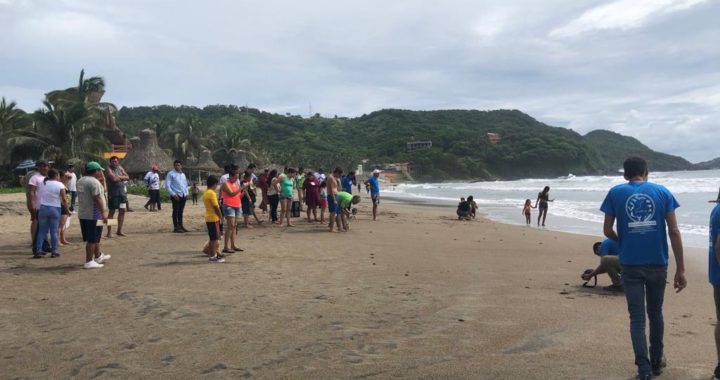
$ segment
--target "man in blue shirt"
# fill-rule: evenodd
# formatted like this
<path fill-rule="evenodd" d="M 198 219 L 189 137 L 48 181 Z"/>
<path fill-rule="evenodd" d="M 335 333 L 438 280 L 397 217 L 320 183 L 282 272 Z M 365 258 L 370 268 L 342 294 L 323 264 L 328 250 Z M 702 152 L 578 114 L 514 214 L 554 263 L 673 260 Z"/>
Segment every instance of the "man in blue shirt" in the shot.
<path fill-rule="evenodd" d="M 607 273 L 612 282 L 611 286 L 604 287 L 603 289 L 611 291 L 623 291 L 620 276 L 621 270 L 618 256 L 620 252 L 620 249 L 618 245 L 614 240 L 606 239 L 601 242 L 596 242 L 593 246 L 593 250 L 594 254 L 601 257 L 601 261 L 597 268 L 588 273 L 584 273 L 580 276 L 583 280 L 588 281 L 593 277 L 605 273 Z"/>
<path fill-rule="evenodd" d="M 676 263 L 676 271 L 674 279 L 674 288 L 679 292 L 686 287 L 682 241 L 674 210 L 679 206 L 673 195 L 664 187 L 647 181 L 648 177 L 647 162 L 640 157 L 631 157 L 624 161 L 624 176 L 628 183 L 621 184 L 610 189 L 600 209 L 605 215 L 604 224 L 604 233 L 609 239 L 619 242 L 620 250 L 619 260 L 622 268 L 622 281 L 624 286 L 630 319 L 631 338 L 640 379 L 649 379 L 662 373 L 665 362 L 663 351 L 664 324 L 662 311 L 667 273 L 668 259 L 667 237 L 669 236 Z M 650 325 L 650 342 L 649 359 L 645 328 L 645 315 L 646 301 L 648 318 Z M 612 228 L 617 220 L 617 234 Z"/>
<path fill-rule="evenodd" d="M 717 321 L 714 334 L 717 353 L 718 363 L 714 372 L 714 379 L 720 379 L 720 193 L 718 196 L 718 203 L 711 212 L 709 227 L 710 238 L 709 241 L 709 281 L 712 285 L 714 289 L 714 296 L 716 311 L 716 317 Z"/>
<path fill-rule="evenodd" d="M 174 233 L 179 233 L 190 232 L 183 226 L 183 213 L 188 193 L 188 183 L 185 175 L 182 171 L 182 163 L 179 159 L 174 162 L 174 170 L 170 171 L 166 176 L 165 182 L 165 186 L 171 198 L 172 204 L 172 216 L 174 228 Z"/>
<path fill-rule="evenodd" d="M 373 221 L 375 221 L 377 216 L 377 208 L 380 202 L 380 195 L 379 182 L 378 177 L 382 170 L 375 169 L 372 176 L 365 181 L 365 185 L 369 186 L 373 207 L 372 211 L 373 213 Z"/>

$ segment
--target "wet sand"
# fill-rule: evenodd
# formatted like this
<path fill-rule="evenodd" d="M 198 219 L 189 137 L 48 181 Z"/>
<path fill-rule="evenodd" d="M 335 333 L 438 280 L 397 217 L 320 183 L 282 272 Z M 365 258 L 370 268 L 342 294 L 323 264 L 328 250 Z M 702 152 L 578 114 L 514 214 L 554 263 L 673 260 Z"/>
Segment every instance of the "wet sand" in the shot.
<path fill-rule="evenodd" d="M 378 222 L 370 221 L 368 199 L 364 199 L 350 233 L 329 234 L 326 227 L 298 220 L 294 229 L 265 225 L 238 232 L 245 252 L 234 253 L 224 264 L 210 264 L 199 251 L 206 240 L 201 206 L 186 206 L 187 234 L 171 234 L 170 204 L 157 214 L 144 211 L 142 197 L 130 197 L 136 212 L 127 214 L 126 237 L 102 240 L 102 250 L 113 257 L 103 270 L 82 270 L 84 256 L 76 218 L 68 235 L 74 245 L 61 248 L 62 258 L 30 260 L 27 217 L 20 195 L 1 195 L 0 204 L 0 378 L 155 378 L 184 379 L 211 378 L 306 379 L 334 378 L 483 379 L 631 379 L 635 373 L 624 296 L 581 286 L 580 272 L 599 263 L 590 250 L 597 238 L 499 224 L 482 219 L 459 223 L 452 210 L 383 202 Z M 716 360 L 713 340 L 714 310 L 704 262 L 687 261 L 689 287 L 679 295 L 667 290 L 665 304 L 667 370 L 661 379 L 710 379 Z M 607 276 L 599 278 L 599 286 L 610 284 Z"/>

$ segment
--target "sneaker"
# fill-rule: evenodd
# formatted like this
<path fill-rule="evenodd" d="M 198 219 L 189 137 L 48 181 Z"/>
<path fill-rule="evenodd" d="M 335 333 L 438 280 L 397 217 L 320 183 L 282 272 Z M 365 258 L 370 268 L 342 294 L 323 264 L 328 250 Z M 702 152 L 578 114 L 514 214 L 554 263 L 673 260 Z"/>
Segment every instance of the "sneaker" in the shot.
<path fill-rule="evenodd" d="M 652 373 L 654 376 L 658 376 L 662 374 L 663 370 L 667 365 L 667 362 L 665 357 L 664 354 L 660 360 L 652 360 L 651 363 Z"/>
<path fill-rule="evenodd" d="M 645 375 L 639 375 L 634 379 L 643 380 L 652 380 L 653 378 L 652 374 L 647 374 Z"/>
<path fill-rule="evenodd" d="M 60 254 L 58 253 L 52 253 L 51 256 L 51 258 L 55 258 L 60 257 Z"/>
<path fill-rule="evenodd" d="M 104 265 L 99 263 L 94 260 L 89 261 L 84 264 L 84 269 L 93 269 L 100 268 L 104 267 Z"/>
<path fill-rule="evenodd" d="M 714 373 L 713 380 L 720 380 L 720 362 L 716 367 L 714 371 Z"/>
<path fill-rule="evenodd" d="M 101 253 L 101 255 L 93 260 L 99 264 L 101 264 L 107 261 L 111 258 L 111 255 L 107 254 Z"/>
<path fill-rule="evenodd" d="M 216 257 L 211 257 L 209 258 L 209 262 L 218 263 L 224 263 L 225 261 L 225 259 L 220 257 L 214 256 Z"/>

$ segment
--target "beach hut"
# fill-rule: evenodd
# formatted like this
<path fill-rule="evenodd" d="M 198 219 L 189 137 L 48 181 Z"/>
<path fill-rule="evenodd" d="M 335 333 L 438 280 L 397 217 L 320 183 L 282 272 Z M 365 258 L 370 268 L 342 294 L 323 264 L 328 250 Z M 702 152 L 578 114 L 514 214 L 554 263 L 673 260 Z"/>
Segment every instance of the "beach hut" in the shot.
<path fill-rule="evenodd" d="M 129 175 L 134 178 L 142 178 L 146 172 L 150 170 L 151 166 L 156 165 L 163 171 L 172 170 L 173 166 L 173 160 L 169 157 L 165 151 L 161 149 L 158 143 L 156 133 L 150 129 L 145 129 L 140 132 L 139 141 L 133 144 L 133 146 L 121 163 L 124 168 Z"/>
<path fill-rule="evenodd" d="M 244 150 L 238 149 L 231 149 L 229 152 L 230 163 L 238 166 L 242 171 L 252 162 L 254 162 L 250 160 L 256 158 L 254 154 L 250 152 Z"/>
<path fill-rule="evenodd" d="M 218 166 L 212 158 L 212 152 L 207 149 L 203 149 L 200 154 L 196 164 L 187 167 L 190 174 L 190 178 L 197 181 L 198 183 L 202 183 L 202 178 L 203 178 L 210 174 L 223 174 L 223 169 Z"/>

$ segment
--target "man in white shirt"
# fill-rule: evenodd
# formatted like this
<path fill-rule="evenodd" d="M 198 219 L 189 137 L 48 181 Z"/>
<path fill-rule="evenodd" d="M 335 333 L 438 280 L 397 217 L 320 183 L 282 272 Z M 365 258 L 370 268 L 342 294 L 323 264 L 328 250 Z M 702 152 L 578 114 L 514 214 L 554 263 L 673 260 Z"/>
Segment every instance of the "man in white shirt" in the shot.
<path fill-rule="evenodd" d="M 66 171 L 65 175 L 68 181 L 68 190 L 70 193 L 71 198 L 69 210 L 74 213 L 74 208 L 77 196 L 77 189 L 76 185 L 77 181 L 77 177 L 74 171 L 74 164 L 69 164 Z"/>
<path fill-rule="evenodd" d="M 153 164 L 150 171 L 147 172 L 144 178 L 144 182 L 148 188 L 149 198 L 144 207 L 150 211 L 161 211 L 161 205 L 159 192 L 160 188 L 160 184 L 159 167 L 154 165 Z"/>

